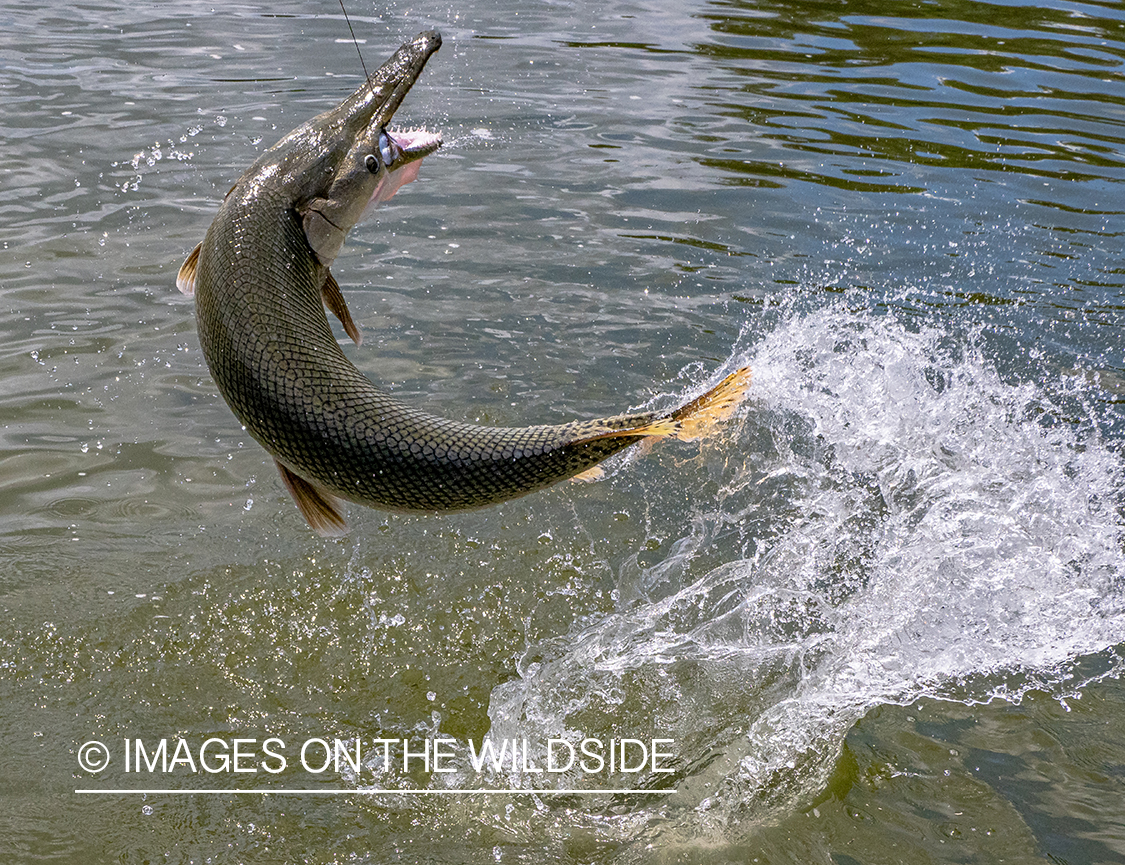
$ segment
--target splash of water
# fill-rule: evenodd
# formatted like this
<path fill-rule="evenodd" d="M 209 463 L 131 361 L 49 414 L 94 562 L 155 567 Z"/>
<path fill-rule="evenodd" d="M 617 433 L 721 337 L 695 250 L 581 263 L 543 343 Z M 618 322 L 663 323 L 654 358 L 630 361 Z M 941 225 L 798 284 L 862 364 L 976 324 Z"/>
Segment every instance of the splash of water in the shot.
<path fill-rule="evenodd" d="M 722 444 L 733 453 L 715 511 L 692 515 L 691 530 L 661 562 L 634 575 L 635 602 L 565 638 L 533 647 L 520 666 L 520 678 L 495 688 L 490 706 L 493 738 L 611 735 L 674 737 L 680 761 L 672 803 L 660 818 L 692 833 L 764 820 L 822 790 L 848 729 L 873 706 L 931 697 L 969 702 L 1019 698 L 1035 687 L 1065 699 L 1093 679 L 1125 671 L 1119 647 L 1125 640 L 1125 534 L 1121 515 L 1122 463 L 1091 425 L 1060 424 L 1061 412 L 1048 396 L 1081 386 L 1073 379 L 1046 384 L 1007 384 L 973 345 L 934 328 L 909 329 L 895 319 L 838 307 L 789 318 L 732 365 L 748 362 L 755 368 L 754 401 L 736 441 Z M 742 554 L 700 573 L 690 567 L 693 554 L 729 525 L 753 526 L 757 536 Z M 510 778 L 514 784 L 577 784 L 580 778 Z M 645 590 L 678 573 L 661 598 Z"/>

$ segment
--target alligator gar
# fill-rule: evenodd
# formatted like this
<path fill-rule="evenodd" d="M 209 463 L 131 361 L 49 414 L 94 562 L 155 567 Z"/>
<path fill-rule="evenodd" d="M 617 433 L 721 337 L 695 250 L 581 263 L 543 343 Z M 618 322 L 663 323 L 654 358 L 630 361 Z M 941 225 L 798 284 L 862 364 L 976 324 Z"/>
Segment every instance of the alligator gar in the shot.
<path fill-rule="evenodd" d="M 330 536 L 347 531 L 340 499 L 389 510 L 443 512 L 480 507 L 521 496 L 595 469 L 603 459 L 648 438 L 696 438 L 733 411 L 749 387 L 749 369 L 739 369 L 701 396 L 673 410 L 516 428 L 488 427 L 442 419 L 404 404 L 374 385 L 345 357 L 327 321 L 326 305 L 357 344 L 362 340 L 330 269 L 347 233 L 367 212 L 416 177 L 422 158 L 439 148 L 441 135 L 423 130 L 391 131 L 387 124 L 441 41 L 438 32 L 424 32 L 403 46 L 349 98 L 290 132 L 256 160 L 228 192 L 205 236 L 180 268 L 176 285 L 186 294 L 194 294 L 200 344 L 218 389 L 245 429 L 273 456 L 285 485 L 312 529 Z"/>

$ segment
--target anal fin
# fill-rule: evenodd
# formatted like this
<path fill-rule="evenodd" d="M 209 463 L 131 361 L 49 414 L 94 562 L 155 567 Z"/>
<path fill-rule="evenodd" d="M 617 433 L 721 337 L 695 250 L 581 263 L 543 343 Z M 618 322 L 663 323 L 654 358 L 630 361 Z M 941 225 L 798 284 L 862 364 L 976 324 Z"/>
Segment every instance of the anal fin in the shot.
<path fill-rule="evenodd" d="M 601 465 L 596 465 L 573 476 L 569 480 L 576 482 L 588 483 L 598 481 L 604 478 L 606 474 L 605 470 Z"/>
<path fill-rule="evenodd" d="M 187 296 L 193 296 L 195 288 L 196 273 L 202 242 L 193 249 L 179 269 L 176 280 L 176 285 L 180 292 Z"/>
<path fill-rule="evenodd" d="M 356 345 L 360 345 L 362 341 L 362 335 L 353 321 L 338 283 L 329 271 L 321 288 L 322 299 L 325 305 L 337 318 L 343 326 L 346 332 Z"/>
<path fill-rule="evenodd" d="M 282 479 L 298 508 L 312 529 L 322 536 L 329 537 L 345 535 L 347 531 L 347 525 L 343 514 L 334 498 L 311 483 L 290 470 L 278 461 L 274 460 Z"/>

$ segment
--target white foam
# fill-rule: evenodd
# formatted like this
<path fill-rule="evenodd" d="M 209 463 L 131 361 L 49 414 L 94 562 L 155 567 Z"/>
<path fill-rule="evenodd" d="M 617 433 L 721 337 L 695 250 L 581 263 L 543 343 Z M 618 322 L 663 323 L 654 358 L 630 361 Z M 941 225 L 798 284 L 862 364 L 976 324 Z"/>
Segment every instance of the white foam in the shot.
<path fill-rule="evenodd" d="M 764 818 L 773 807 L 789 807 L 821 789 L 849 727 L 873 706 L 934 697 L 968 702 L 1019 698 L 1030 688 L 1046 688 L 1061 698 L 1121 666 L 1113 648 L 1125 641 L 1125 556 L 1121 517 L 1122 461 L 1099 439 L 1095 423 L 1076 431 L 1047 396 L 1079 385 L 1073 376 L 1055 383 L 1006 383 L 972 345 L 933 328 L 909 329 L 892 318 L 838 307 L 788 319 L 731 366 L 748 361 L 754 368 L 753 406 L 740 439 L 723 445 L 736 468 L 716 512 L 695 512 L 690 531 L 654 569 L 687 575 L 662 598 L 642 600 L 558 641 L 534 647 L 518 679 L 494 689 L 490 710 L 493 737 L 586 735 L 612 729 L 639 736 L 673 736 L 686 762 L 701 761 L 679 783 L 680 818 L 697 830 L 715 820 Z M 723 523 L 759 524 L 774 523 L 749 553 L 697 574 L 685 565 Z M 772 440 L 774 455 L 762 459 L 761 440 Z"/>

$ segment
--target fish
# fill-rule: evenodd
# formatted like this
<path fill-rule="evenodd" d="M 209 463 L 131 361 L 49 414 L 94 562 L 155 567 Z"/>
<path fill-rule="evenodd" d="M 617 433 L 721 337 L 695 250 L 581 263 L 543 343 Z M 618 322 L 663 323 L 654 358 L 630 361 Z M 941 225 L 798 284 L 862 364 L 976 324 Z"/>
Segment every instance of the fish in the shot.
<path fill-rule="evenodd" d="M 442 146 L 441 134 L 422 129 L 391 129 L 392 117 L 442 41 L 439 32 L 427 31 L 404 43 L 353 95 L 296 128 L 262 153 L 229 190 L 204 236 L 179 269 L 176 284 L 184 294 L 193 295 L 200 346 L 217 388 L 243 427 L 273 458 L 285 486 L 312 530 L 329 537 L 347 533 L 343 501 L 394 511 L 444 513 L 483 507 L 526 495 L 569 478 L 591 478 L 605 459 L 637 443 L 663 438 L 696 439 L 733 413 L 751 385 L 749 368 L 737 369 L 708 391 L 672 410 L 627 413 L 605 418 L 519 427 L 489 427 L 437 417 L 396 399 L 364 376 L 343 352 L 326 317 L 328 308 L 357 345 L 363 340 L 330 269 L 350 229 L 417 176 L 422 160 Z"/>

